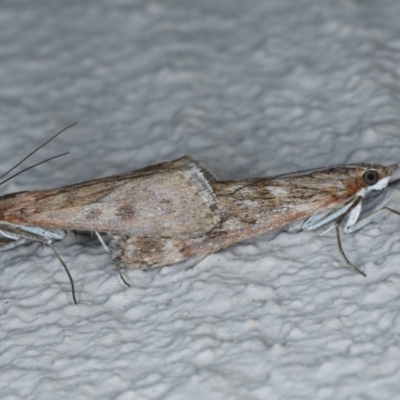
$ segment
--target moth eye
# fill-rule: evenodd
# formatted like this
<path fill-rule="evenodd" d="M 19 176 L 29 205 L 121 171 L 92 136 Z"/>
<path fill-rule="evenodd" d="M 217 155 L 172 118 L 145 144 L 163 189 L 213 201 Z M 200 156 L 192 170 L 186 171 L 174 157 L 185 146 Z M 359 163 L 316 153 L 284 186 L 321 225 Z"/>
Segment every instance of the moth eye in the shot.
<path fill-rule="evenodd" d="M 379 179 L 379 173 L 375 170 L 367 170 L 362 176 L 364 183 L 368 185 L 369 186 L 371 186 L 377 183 Z"/>

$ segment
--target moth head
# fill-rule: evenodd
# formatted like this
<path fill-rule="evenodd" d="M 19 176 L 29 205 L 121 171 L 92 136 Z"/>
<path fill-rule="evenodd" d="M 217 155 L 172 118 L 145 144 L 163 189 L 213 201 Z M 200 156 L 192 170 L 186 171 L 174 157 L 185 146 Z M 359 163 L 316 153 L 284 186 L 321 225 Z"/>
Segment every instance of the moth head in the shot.
<path fill-rule="evenodd" d="M 398 168 L 398 164 L 394 164 L 389 166 L 385 166 L 368 164 L 361 165 L 360 193 L 360 195 L 364 195 L 372 191 L 377 191 L 382 190 L 387 187 L 390 180 L 394 172 Z"/>

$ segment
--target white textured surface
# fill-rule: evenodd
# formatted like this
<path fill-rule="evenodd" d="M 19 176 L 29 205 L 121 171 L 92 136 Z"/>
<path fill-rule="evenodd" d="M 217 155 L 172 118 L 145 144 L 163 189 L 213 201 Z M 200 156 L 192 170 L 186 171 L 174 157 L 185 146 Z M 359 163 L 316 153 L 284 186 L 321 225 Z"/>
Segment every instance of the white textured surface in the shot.
<path fill-rule="evenodd" d="M 26 189 L 47 188 L 134 169 L 189 153 L 195 156 L 222 178 L 242 178 L 347 162 L 377 162 L 385 164 L 399 161 L 400 103 L 400 1 L 367 1 L 258 0 L 250 2 L 228 0 L 182 1 L 28 1 L 7 0 L 0 3 L 0 139 L 3 171 L 63 126 L 78 119 L 81 123 L 41 151 L 36 160 L 70 149 L 70 155 L 23 174 L 4 187 L 4 193 Z M 1 255 L 0 280 L 0 397 L 10 399 L 98 398 L 111 399 L 396 399 L 400 390 L 400 328 L 399 219 L 385 218 L 342 240 L 349 257 L 369 275 L 364 279 L 349 272 L 338 254 L 332 230 L 321 238 L 317 232 L 295 234 L 274 232 L 209 257 L 188 272 L 179 265 L 148 272 L 127 271 L 132 288 L 124 288 L 107 256 L 95 239 L 69 238 L 56 245 L 74 276 L 79 306 L 72 305 L 67 277 L 50 250 L 32 243 Z M 399 191 L 394 188 L 383 200 L 398 208 Z"/>

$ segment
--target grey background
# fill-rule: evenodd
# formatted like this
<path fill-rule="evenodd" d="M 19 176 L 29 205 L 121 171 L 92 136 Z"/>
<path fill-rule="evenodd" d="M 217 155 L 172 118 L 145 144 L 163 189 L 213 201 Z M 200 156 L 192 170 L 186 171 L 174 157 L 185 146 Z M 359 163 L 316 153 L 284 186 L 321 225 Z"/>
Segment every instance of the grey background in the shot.
<path fill-rule="evenodd" d="M 0 2 L 0 131 L 2 170 L 8 169 L 49 136 L 77 119 L 80 123 L 39 152 L 31 162 L 69 150 L 71 154 L 30 171 L 3 186 L 3 193 L 48 188 L 127 171 L 191 153 L 222 179 L 235 179 L 280 173 L 338 163 L 371 162 L 387 164 L 399 161 L 400 94 L 399 75 L 400 44 L 399 1 L 322 1 L 302 0 L 226 1 L 24 1 L 12 0 Z M 66 275 L 50 250 L 31 244 L 0 255 L 0 397 L 14 399 L 92 398 L 145 399 L 311 399 L 372 399 L 395 398 L 400 391 L 399 307 L 399 221 L 391 215 L 344 239 L 344 246 L 350 258 L 369 275 L 366 279 L 351 274 L 343 265 L 332 231 L 321 238 L 318 231 L 292 235 L 282 232 L 269 233 L 210 256 L 189 272 L 177 265 L 148 272 L 126 271 L 133 288 L 127 289 L 119 280 L 114 268 L 97 241 L 80 235 L 55 244 L 74 276 L 79 304 L 73 306 Z M 395 209 L 400 195 L 395 187 L 384 197 Z"/>

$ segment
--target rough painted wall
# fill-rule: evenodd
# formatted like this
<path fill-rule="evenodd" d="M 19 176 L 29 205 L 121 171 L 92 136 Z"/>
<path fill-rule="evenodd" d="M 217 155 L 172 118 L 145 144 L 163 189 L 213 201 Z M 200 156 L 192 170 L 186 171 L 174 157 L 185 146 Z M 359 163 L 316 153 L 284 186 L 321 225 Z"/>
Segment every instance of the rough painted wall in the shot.
<path fill-rule="evenodd" d="M 81 122 L 36 154 L 30 163 L 69 150 L 69 155 L 22 174 L 3 186 L 2 193 L 59 186 L 131 170 L 191 153 L 221 178 L 234 179 L 274 174 L 338 163 L 371 162 L 387 164 L 399 161 L 400 95 L 400 3 L 396 0 L 369 1 L 263 0 L 142 1 L 138 0 L 39 1 L 4 0 L 0 5 L 0 116 L 1 170 L 6 170 L 59 129 L 76 120 Z M 399 308 L 400 292 L 400 220 L 394 216 L 383 217 L 357 233 L 343 238 L 343 245 L 350 259 L 368 274 L 367 279 L 352 274 L 345 266 L 336 248 L 334 232 L 270 233 L 208 257 L 193 269 L 175 266 L 149 271 L 125 271 L 133 288 L 125 288 L 99 242 L 82 235 L 68 238 L 55 245 L 74 276 L 79 305 L 73 305 L 67 276 L 50 250 L 33 243 L 0 255 L 0 398 L 14 399 L 94 398 L 99 399 L 386 399 L 398 397 L 400 386 Z M 398 188 L 380 198 L 400 210 Z"/>

